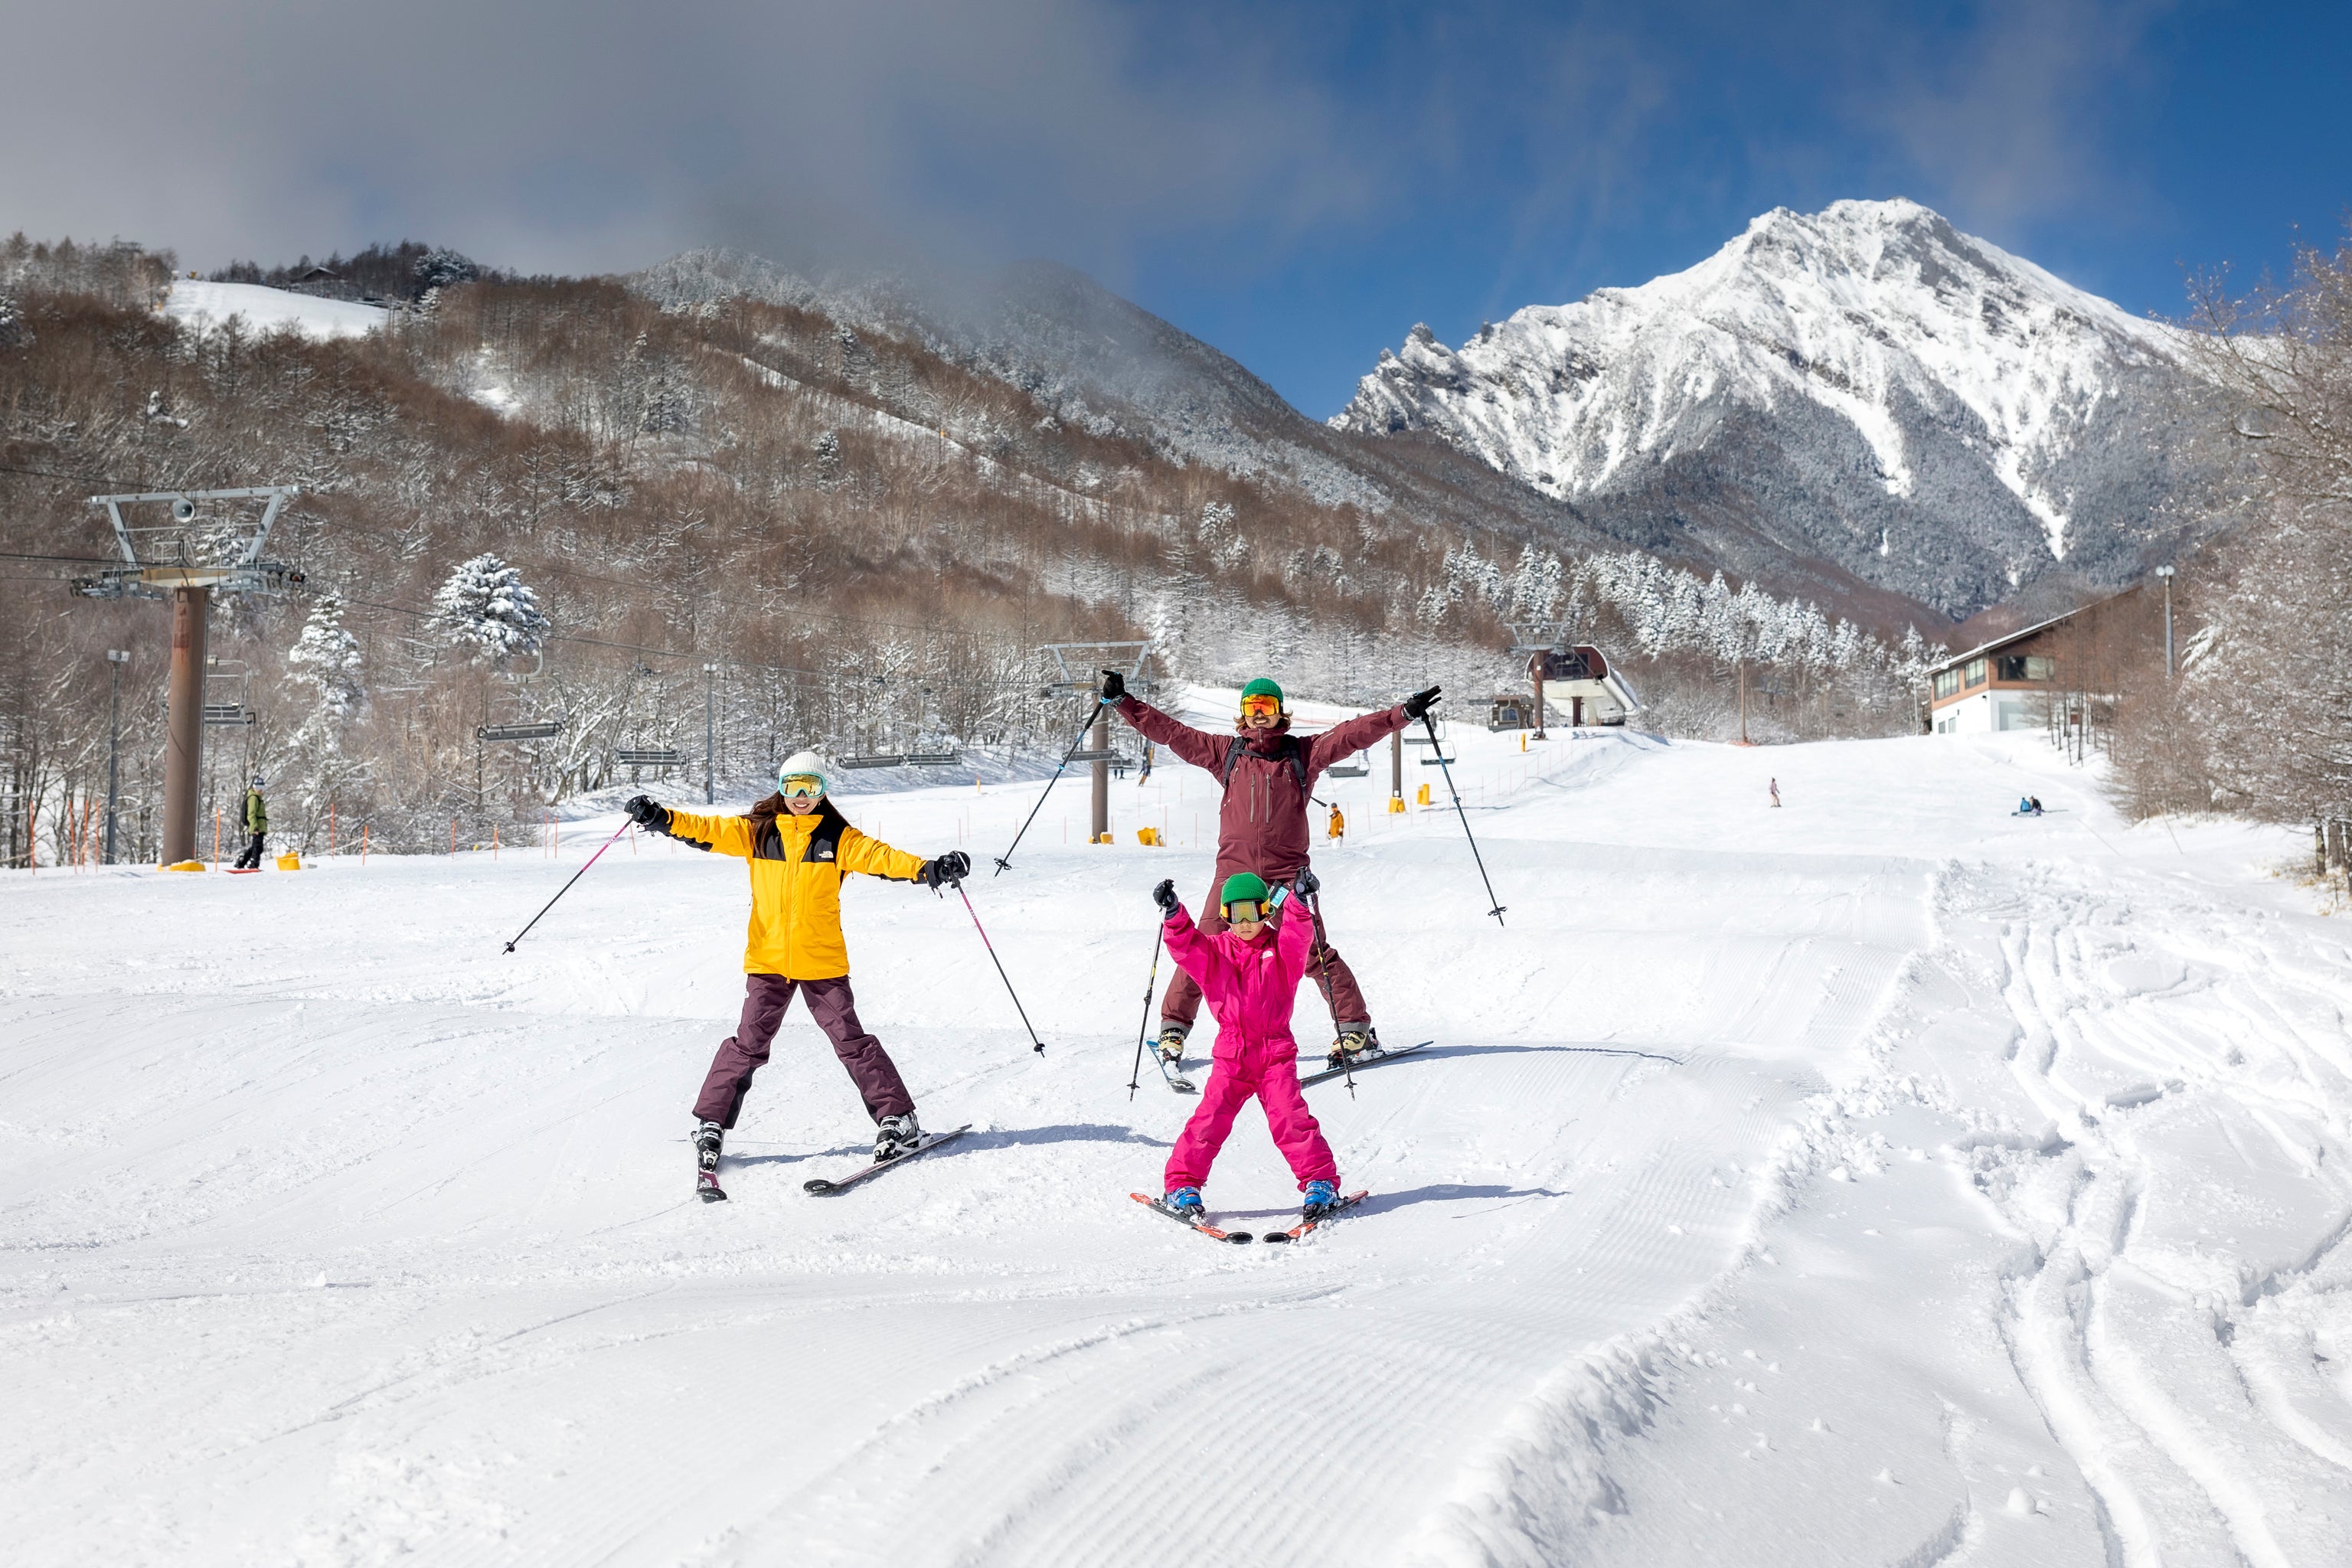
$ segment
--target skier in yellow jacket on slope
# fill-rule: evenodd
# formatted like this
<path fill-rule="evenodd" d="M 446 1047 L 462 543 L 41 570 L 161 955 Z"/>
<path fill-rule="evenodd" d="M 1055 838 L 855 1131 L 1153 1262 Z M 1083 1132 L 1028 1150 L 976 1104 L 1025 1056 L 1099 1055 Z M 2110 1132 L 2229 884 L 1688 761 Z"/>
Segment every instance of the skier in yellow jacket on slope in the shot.
<path fill-rule="evenodd" d="M 736 1033 L 719 1045 L 693 1111 L 698 1121 L 695 1140 L 706 1198 L 720 1195 L 714 1178 L 724 1132 L 734 1125 L 753 1076 L 768 1061 L 772 1041 L 796 990 L 833 1044 L 877 1124 L 876 1160 L 914 1148 L 921 1136 L 912 1098 L 879 1039 L 864 1031 L 856 1015 L 839 906 L 842 880 L 849 872 L 938 887 L 969 874 L 969 858 L 956 851 L 928 861 L 872 838 L 849 824 L 828 799 L 824 764 L 805 750 L 787 759 L 779 774 L 778 792 L 739 816 L 706 816 L 667 808 L 641 795 L 628 802 L 627 813 L 640 826 L 694 847 L 747 859 L 752 899 L 745 957 L 747 994 Z"/>

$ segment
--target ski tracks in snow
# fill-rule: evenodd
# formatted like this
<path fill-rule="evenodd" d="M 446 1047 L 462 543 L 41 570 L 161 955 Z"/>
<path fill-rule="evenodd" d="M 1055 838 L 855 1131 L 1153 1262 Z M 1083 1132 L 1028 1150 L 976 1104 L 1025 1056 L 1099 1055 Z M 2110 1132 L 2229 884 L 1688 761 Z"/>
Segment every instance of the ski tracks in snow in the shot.
<path fill-rule="evenodd" d="M 2341 1247 L 2352 1205 L 2346 1131 L 2352 1103 L 2343 1034 L 2346 982 L 2305 936 L 2259 909 L 2151 900 L 2136 878 L 2029 879 L 2003 910 L 1983 911 L 1998 950 L 1982 954 L 2018 1029 L 2008 1059 L 2020 1090 L 2049 1125 L 2032 1146 L 1984 1163 L 1977 1179 L 2007 1217 L 2032 1239 L 2033 1264 L 2010 1281 L 2005 1328 L 2021 1377 L 2096 1497 L 2112 1556 L 2134 1568 L 2167 1563 L 2315 1564 L 2342 1548 L 2352 1463 L 2352 1409 L 2330 1364 L 2352 1328 L 2340 1291 L 2352 1279 Z"/>

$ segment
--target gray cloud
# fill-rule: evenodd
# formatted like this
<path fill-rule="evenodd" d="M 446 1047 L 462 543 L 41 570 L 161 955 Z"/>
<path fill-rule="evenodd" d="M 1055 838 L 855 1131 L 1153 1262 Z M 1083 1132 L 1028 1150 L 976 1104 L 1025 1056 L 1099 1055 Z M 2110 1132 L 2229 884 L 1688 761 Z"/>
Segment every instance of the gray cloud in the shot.
<path fill-rule="evenodd" d="M 1283 68 L 1280 49 L 1224 42 L 1206 59 L 1193 39 L 1092 0 L 865 0 L 860 4 L 694 0 L 670 6 L 534 0 L 429 0 L 394 8 L 191 0 L 131 4 L 49 6 L 16 23 L 0 104 L 0 226 L 170 243 L 199 266 L 409 234 L 456 244 L 508 267 L 570 270 L 634 266 L 685 245 L 725 239 L 820 258 L 915 247 L 936 254 L 1047 252 L 1116 272 L 1133 248 L 1169 236 L 1269 226 L 1296 231 L 1363 210 L 1372 187 L 1327 93 Z"/>
<path fill-rule="evenodd" d="M 406 6 L 306 5 L 289 0 L 90 0 L 18 9 L 0 66 L 0 228 L 170 244 L 198 267 L 412 237 L 456 245 L 501 267 L 572 272 L 635 267 L 691 245 L 734 242 L 803 267 L 925 254 L 950 262 L 1047 254 L 1123 287 L 1143 258 L 1229 286 L 1309 252 L 1381 244 L 1414 224 L 1457 226 L 1493 251 L 1470 297 L 1423 307 L 1504 310 L 1602 266 L 1643 230 L 1714 234 L 1759 204 L 1904 191 L 1992 231 L 2048 217 L 2119 184 L 2102 112 L 2132 85 L 2155 0 L 1994 0 L 1930 18 L 1867 0 L 1703 0 L 1559 5 L 1127 4 L 1127 0 L 687 0 L 665 7 L 603 0 L 415 0 Z"/>

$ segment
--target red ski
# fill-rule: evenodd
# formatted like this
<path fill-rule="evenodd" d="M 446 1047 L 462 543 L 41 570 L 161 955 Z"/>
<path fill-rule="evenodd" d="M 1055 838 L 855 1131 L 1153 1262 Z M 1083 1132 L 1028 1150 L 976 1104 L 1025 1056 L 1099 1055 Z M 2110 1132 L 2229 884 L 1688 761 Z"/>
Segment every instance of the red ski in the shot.
<path fill-rule="evenodd" d="M 1130 1193 L 1130 1197 L 1135 1201 L 1184 1226 L 1213 1239 L 1235 1245 L 1248 1244 L 1255 1238 L 1248 1232 L 1227 1232 L 1208 1223 L 1205 1219 L 1194 1220 L 1166 1205 L 1164 1201 L 1139 1193 Z"/>
<path fill-rule="evenodd" d="M 1359 1190 L 1341 1198 L 1311 1218 L 1303 1219 L 1300 1224 L 1287 1230 L 1266 1232 L 1262 1239 L 1269 1243 L 1286 1243 L 1301 1238 L 1324 1222 L 1350 1208 L 1370 1195 L 1368 1190 Z"/>

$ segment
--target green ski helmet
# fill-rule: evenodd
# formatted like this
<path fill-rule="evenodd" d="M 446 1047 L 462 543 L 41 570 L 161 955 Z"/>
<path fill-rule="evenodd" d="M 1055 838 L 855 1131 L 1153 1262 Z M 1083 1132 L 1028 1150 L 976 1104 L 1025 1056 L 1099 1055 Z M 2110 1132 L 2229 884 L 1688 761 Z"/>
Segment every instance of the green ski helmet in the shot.
<path fill-rule="evenodd" d="M 1286 715 L 1286 705 L 1282 689 L 1276 682 L 1267 678 L 1258 678 L 1248 682 L 1241 691 L 1239 706 L 1244 713 L 1253 707 L 1253 700 L 1270 700 L 1276 715 Z"/>
<path fill-rule="evenodd" d="M 1263 919 L 1271 891 L 1264 879 L 1253 873 L 1243 872 L 1229 877 L 1223 885 L 1220 893 L 1220 915 L 1230 922 L 1233 917 L 1231 911 L 1235 903 L 1255 904 L 1258 911 L 1255 918 Z"/>

